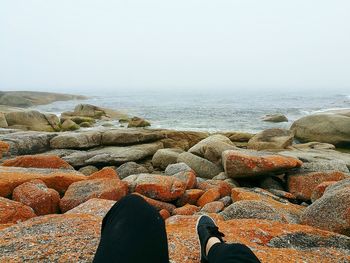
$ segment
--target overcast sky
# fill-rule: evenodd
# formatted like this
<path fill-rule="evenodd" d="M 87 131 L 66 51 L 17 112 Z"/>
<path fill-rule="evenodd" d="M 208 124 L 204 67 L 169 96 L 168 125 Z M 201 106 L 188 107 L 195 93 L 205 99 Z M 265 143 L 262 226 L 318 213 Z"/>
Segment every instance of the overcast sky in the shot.
<path fill-rule="evenodd" d="M 138 89 L 148 88 L 157 89 L 220 89 L 276 89 L 301 90 L 321 88 L 343 91 L 350 90 L 350 0 L 344 0 L 195 0 L 0 0 L 0 90 L 40 90 L 68 92 L 85 90 Z"/>

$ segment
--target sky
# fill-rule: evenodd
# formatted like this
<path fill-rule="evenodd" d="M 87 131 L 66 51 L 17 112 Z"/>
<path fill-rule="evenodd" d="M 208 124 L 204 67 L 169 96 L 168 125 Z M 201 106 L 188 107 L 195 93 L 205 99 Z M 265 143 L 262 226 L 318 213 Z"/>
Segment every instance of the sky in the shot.
<path fill-rule="evenodd" d="M 295 0 L 291 1 L 269 0 L 102 0 L 0 0 L 0 90 L 38 90 L 64 92 L 135 90 L 207 89 L 213 91 L 224 89 L 236 91 L 245 90 L 290 90 L 299 91 L 324 89 L 342 92 L 350 91 L 350 0 Z"/>

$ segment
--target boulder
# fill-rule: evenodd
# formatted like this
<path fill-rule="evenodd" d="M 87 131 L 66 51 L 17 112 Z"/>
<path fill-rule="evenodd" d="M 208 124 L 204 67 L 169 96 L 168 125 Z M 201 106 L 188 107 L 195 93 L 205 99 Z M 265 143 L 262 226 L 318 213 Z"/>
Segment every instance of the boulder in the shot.
<path fill-rule="evenodd" d="M 89 165 L 117 165 L 122 164 L 127 162 L 136 161 L 142 160 L 148 157 L 153 155 L 157 150 L 163 148 L 162 143 L 158 142 L 154 142 L 156 143 L 142 144 L 122 147 L 118 146 L 110 146 L 101 148 L 97 148 L 86 151 L 78 151 L 62 158 L 74 167 L 84 166 Z"/>
<path fill-rule="evenodd" d="M 164 148 L 178 148 L 182 149 L 186 151 L 200 141 L 204 139 L 209 136 L 209 133 L 204 132 L 184 131 L 167 130 L 163 130 L 162 133 L 164 135 L 164 139 L 161 140 L 164 146 Z"/>
<path fill-rule="evenodd" d="M 108 200 L 106 199 L 92 198 L 70 210 L 69 210 L 64 214 L 86 214 L 96 216 L 103 218 L 116 202 L 117 201 Z"/>
<path fill-rule="evenodd" d="M 90 199 L 94 198 L 98 198 L 117 201 L 119 200 L 128 193 L 128 188 L 126 183 L 118 179 L 108 179 L 104 178 L 100 179 L 87 180 L 71 184 L 65 193 L 63 197 L 60 202 L 60 208 L 63 213 L 85 202 Z"/>
<path fill-rule="evenodd" d="M 0 159 L 2 159 L 4 155 L 7 155 L 9 153 L 10 149 L 10 145 L 6 142 L 0 141 Z"/>
<path fill-rule="evenodd" d="M 76 116 L 83 117 L 87 117 L 95 119 L 99 119 L 103 116 L 108 116 L 108 113 L 107 115 L 106 110 L 100 107 L 89 104 L 80 104 L 75 107 L 73 112 L 63 112 L 62 115 L 64 117 L 72 117 L 70 116 L 78 117 Z"/>
<path fill-rule="evenodd" d="M 322 197 L 324 193 L 327 188 L 328 187 L 338 182 L 336 181 L 325 181 L 316 186 L 312 191 L 311 198 L 312 203 L 316 201 L 318 199 Z"/>
<path fill-rule="evenodd" d="M 71 132 L 63 133 L 53 138 L 50 142 L 50 144 L 51 148 L 56 149 L 85 149 L 95 147 L 100 145 L 101 143 L 101 133 L 96 131 L 90 131 L 86 132 L 78 132 L 80 133 Z"/>
<path fill-rule="evenodd" d="M 5 115 L 9 128 L 13 126 L 18 127 L 22 126 L 25 130 L 42 131 L 48 132 L 59 131 L 60 122 L 58 117 L 54 115 L 50 114 L 43 114 L 38 111 L 33 110 L 29 111 L 8 112 Z"/>
<path fill-rule="evenodd" d="M 202 190 L 206 191 L 213 188 L 217 189 L 220 194 L 220 197 L 229 196 L 231 195 L 231 190 L 232 188 L 227 182 L 219 180 L 205 180 L 207 181 L 197 183 L 197 188 Z"/>
<path fill-rule="evenodd" d="M 32 154 L 36 154 L 44 152 L 50 150 L 50 140 L 58 134 L 46 132 L 40 132 L 28 131 L 26 132 L 16 132 L 8 134 L 0 135 L 0 140 L 5 142 L 10 145 L 10 153 L 15 156 L 18 155 Z"/>
<path fill-rule="evenodd" d="M 288 173 L 288 177 L 287 184 L 288 191 L 295 195 L 298 199 L 306 201 L 311 200 L 312 191 L 316 187 L 321 183 L 327 181 L 339 181 L 344 179 L 350 176 L 349 171 L 344 162 L 340 161 L 332 160 L 334 161 L 326 161 L 318 162 L 304 163 L 300 169 L 293 172 Z"/>
<path fill-rule="evenodd" d="M 185 163 L 175 163 L 177 164 L 172 164 L 168 165 L 166 169 L 165 170 L 165 174 L 168 175 L 172 175 L 176 174 L 180 172 L 190 171 L 194 171 Z"/>
<path fill-rule="evenodd" d="M 117 173 L 113 167 L 105 167 L 100 170 L 95 172 L 89 176 L 88 177 L 87 179 L 89 180 L 94 179 L 100 179 L 104 178 L 113 179 L 120 179 Z"/>
<path fill-rule="evenodd" d="M 229 177 L 236 178 L 246 178 L 279 173 L 295 168 L 302 166 L 302 162 L 295 158 L 261 152 L 251 151 L 233 151 L 231 150 L 223 152 L 223 165 L 226 173 Z"/>
<path fill-rule="evenodd" d="M 160 216 L 164 219 L 162 220 L 165 220 L 171 216 L 171 214 L 169 213 L 170 212 L 164 209 L 163 209 L 159 211 Z"/>
<path fill-rule="evenodd" d="M 82 126 L 79 124 L 86 123 L 93 124 L 97 121 L 94 118 L 81 116 L 75 116 L 71 117 L 61 117 L 61 119 L 60 119 L 62 123 L 67 120 L 72 120 L 72 121 L 80 126 Z"/>
<path fill-rule="evenodd" d="M 176 160 L 180 163 L 181 162 L 185 163 L 190 167 L 196 172 L 197 176 L 204 178 L 212 178 L 217 175 L 221 172 L 223 171 L 221 167 L 205 159 L 188 152 L 183 152 L 178 156 L 178 160 Z"/>
<path fill-rule="evenodd" d="M 292 132 L 288 130 L 275 128 L 273 129 L 268 129 L 258 133 L 249 140 L 247 148 L 250 149 L 256 150 L 277 149 L 284 149 L 292 145 L 293 140 L 294 136 Z"/>
<path fill-rule="evenodd" d="M 0 97 L 0 104 L 2 105 L 6 105 L 16 107 L 22 107 L 24 108 L 33 106 L 33 103 L 28 99 L 22 96 L 14 94 L 5 94 Z"/>
<path fill-rule="evenodd" d="M 37 216 L 51 214 L 59 212 L 59 205 L 60 197 L 59 193 L 55 190 L 47 187 L 43 181 L 37 179 L 27 182 L 23 183 L 15 188 L 12 195 L 12 199 L 28 206 L 32 208 Z"/>
<path fill-rule="evenodd" d="M 303 212 L 304 207 L 299 205 L 293 204 L 288 201 L 260 188 L 254 188 L 250 189 L 244 188 L 233 188 L 231 197 L 234 204 L 239 201 L 258 201 L 258 203 L 252 203 L 252 210 L 254 206 L 256 208 L 260 205 L 265 204 L 265 212 L 268 211 L 275 215 L 279 215 L 274 219 L 278 218 L 282 218 L 285 222 L 294 223 L 300 223 L 300 218 Z M 243 208 L 247 208 L 247 212 L 249 213 L 249 204 L 246 206 L 244 202 Z M 257 213 L 259 212 L 255 210 Z"/>
<path fill-rule="evenodd" d="M 32 208 L 26 205 L 19 202 L 13 201 L 6 198 L 0 197 L 0 224 L 15 223 L 16 223 L 27 220 L 28 219 L 36 216 Z M 1 260 L 1 255 L 0 257 L 0 262 Z M 2 254 L 1 252 L 0 255 Z"/>
<path fill-rule="evenodd" d="M 190 190 L 186 190 L 184 194 L 177 200 L 176 205 L 179 207 L 183 206 L 187 204 L 193 204 L 191 205 L 197 204 L 198 199 L 206 192 L 200 189 L 188 189 Z"/>
<path fill-rule="evenodd" d="M 237 148 L 230 140 L 230 139 L 223 135 L 217 134 L 216 135 L 212 135 L 206 138 L 195 145 L 187 151 L 191 153 L 206 159 L 211 162 L 217 165 L 221 165 L 222 161 L 221 160 L 222 152 L 226 150 L 236 150 Z"/>
<path fill-rule="evenodd" d="M 73 167 L 59 157 L 54 155 L 25 155 L 23 156 L 19 156 L 13 159 L 11 159 L 5 160 L 2 164 L 2 166 L 18 167 L 31 168 L 41 168 L 62 169 L 73 169 Z"/>
<path fill-rule="evenodd" d="M 231 142 L 236 143 L 242 143 L 247 142 L 255 135 L 251 133 L 241 132 L 222 132 L 224 133 L 219 133 L 229 138 Z"/>
<path fill-rule="evenodd" d="M 155 199 L 166 202 L 175 200 L 184 194 L 186 187 L 185 183 L 173 177 L 151 174 L 140 174 L 136 175 L 130 175 L 122 180 L 129 184 L 129 192 L 136 192 L 146 196 L 150 198 Z"/>
<path fill-rule="evenodd" d="M 283 223 L 287 223 L 287 221 L 282 213 L 281 213 L 276 209 L 268 203 L 263 201 L 251 200 L 243 200 L 241 201 L 237 201 L 227 207 L 224 211 L 220 213 L 224 218 L 225 220 L 236 219 L 261 219 L 275 221 Z"/>
<path fill-rule="evenodd" d="M 322 197 L 318 199 L 304 210 L 304 212 L 301 217 L 302 224 L 309 225 L 318 228 L 330 231 L 339 233 L 350 236 L 350 178 L 343 180 L 338 182 L 328 187 L 325 191 Z"/>
<path fill-rule="evenodd" d="M 7 128 L 8 126 L 8 122 L 7 124 L 6 118 L 4 113 L 0 112 L 0 128 Z"/>
<path fill-rule="evenodd" d="M 83 174 L 87 176 L 88 176 L 98 171 L 98 168 L 92 165 L 88 165 L 88 166 L 81 167 L 78 171 Z"/>
<path fill-rule="evenodd" d="M 156 209 L 159 211 L 164 210 L 166 210 L 171 214 L 176 207 L 176 206 L 170 203 L 164 202 L 150 198 L 135 192 L 134 194 L 141 196 L 147 203 L 151 205 Z"/>
<path fill-rule="evenodd" d="M 268 114 L 270 115 L 266 115 L 262 120 L 268 122 L 272 122 L 276 123 L 281 122 L 288 122 L 288 118 L 285 115 L 281 114 Z"/>
<path fill-rule="evenodd" d="M 152 160 L 152 164 L 154 167 L 158 167 L 163 170 L 165 170 L 166 169 L 168 165 L 176 163 L 178 158 L 179 154 L 183 152 L 183 150 L 177 148 L 171 149 L 172 148 L 168 148 L 166 149 L 159 149 L 153 156 Z"/>
<path fill-rule="evenodd" d="M 73 170 L 51 169 L 28 168 L 14 167 L 6 167 L 0 166 L 0 196 L 6 197 L 11 195 L 14 188 L 28 181 L 35 179 L 39 179 L 43 181 L 49 188 L 53 188 L 61 194 L 65 192 L 69 185 L 73 183 L 78 181 L 85 180 L 86 176 L 78 172 Z"/>
<path fill-rule="evenodd" d="M 308 149 L 297 149 L 299 150 L 295 150 L 285 151 L 279 152 L 280 155 L 292 157 L 297 158 L 303 161 L 304 162 L 317 162 L 319 163 L 325 161 L 343 161 L 350 170 L 350 154 L 346 153 L 344 153 L 334 150 L 328 150 L 322 149 L 324 150 Z"/>
<path fill-rule="evenodd" d="M 49 215 L 37 217 L 27 221 L 21 224 L 17 224 L 11 227 L 6 228 L 0 232 L 0 262 L 22 262 L 24 261 L 37 262 L 92 262 L 96 250 L 99 243 L 101 228 L 101 218 L 96 216 L 81 214 L 65 214 L 63 215 Z"/>
<path fill-rule="evenodd" d="M 128 162 L 121 165 L 117 168 L 117 172 L 120 178 L 123 179 L 130 175 L 136 174 L 147 173 L 148 173 L 148 170 L 143 166 L 134 162 Z"/>
<path fill-rule="evenodd" d="M 195 175 L 194 171 L 183 171 L 185 172 L 180 172 L 172 176 L 179 180 L 185 183 L 186 185 L 186 189 L 190 189 L 195 188 L 197 180 L 196 179 L 196 173 Z"/>
<path fill-rule="evenodd" d="M 224 209 L 224 203 L 220 201 L 213 201 L 215 202 L 208 203 L 201 208 L 200 212 L 205 213 L 218 213 Z"/>
<path fill-rule="evenodd" d="M 144 143 L 153 142 L 165 138 L 164 134 L 159 131 L 155 130 L 133 129 L 110 129 L 112 130 L 103 131 L 102 133 L 102 137 L 101 141 L 103 145 L 126 145 Z"/>
<path fill-rule="evenodd" d="M 346 262 L 350 260 L 349 252 L 349 238 L 341 235 L 320 230 L 307 226 L 290 224 L 286 224 L 274 221 L 254 219 L 235 219 L 226 221 L 217 220 L 218 227 L 225 235 L 225 241 L 228 243 L 239 243 L 247 245 L 256 255 L 262 263 L 294 262 Z M 168 236 L 170 259 L 174 262 L 200 262 L 200 256 L 198 242 L 195 232 L 198 216 L 172 216 L 166 222 L 166 228 Z"/>
<path fill-rule="evenodd" d="M 199 199 L 198 198 L 197 204 L 198 206 L 203 207 L 207 204 L 215 201 L 219 200 L 221 195 L 220 194 L 219 190 L 215 188 L 214 188 L 207 190 L 204 194 L 203 193 Z"/>
<path fill-rule="evenodd" d="M 185 204 L 187 205 L 180 207 L 173 210 L 173 215 L 192 215 L 198 212 L 199 212 L 200 208 L 194 205 L 189 204 Z"/>
<path fill-rule="evenodd" d="M 151 126 L 150 122 L 147 121 L 141 118 L 137 117 L 135 117 L 131 118 L 128 122 L 128 128 L 141 127 L 146 127 Z"/>
<path fill-rule="evenodd" d="M 337 146 L 346 146 L 350 144 L 350 118 L 349 116 L 333 113 L 335 114 L 315 114 L 304 117 L 295 121 L 291 127 L 295 134 L 295 138 L 303 142 L 311 142 L 315 141 L 333 144 Z"/>
<path fill-rule="evenodd" d="M 62 124 L 61 127 L 62 131 L 72 131 L 77 130 L 81 127 L 79 125 L 70 119 L 66 119 Z"/>

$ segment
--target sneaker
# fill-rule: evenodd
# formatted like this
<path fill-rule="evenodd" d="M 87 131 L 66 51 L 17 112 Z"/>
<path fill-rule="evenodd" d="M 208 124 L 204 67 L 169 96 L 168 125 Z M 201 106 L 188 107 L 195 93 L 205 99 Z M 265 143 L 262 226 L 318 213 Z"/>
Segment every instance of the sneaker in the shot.
<path fill-rule="evenodd" d="M 218 228 L 215 224 L 214 220 L 210 217 L 205 215 L 201 215 L 198 219 L 196 227 L 197 232 L 200 245 L 201 249 L 200 248 L 200 253 L 201 263 L 208 263 L 208 258 L 206 254 L 206 246 L 209 239 L 209 238 L 213 237 L 217 237 L 221 242 L 224 242 L 222 238 L 224 235 L 223 233 L 219 232 Z"/>

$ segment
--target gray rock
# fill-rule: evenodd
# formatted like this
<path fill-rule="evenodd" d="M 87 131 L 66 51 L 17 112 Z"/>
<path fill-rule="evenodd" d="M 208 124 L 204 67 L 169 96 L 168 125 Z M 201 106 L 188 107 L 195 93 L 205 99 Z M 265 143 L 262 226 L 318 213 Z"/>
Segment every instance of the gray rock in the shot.
<path fill-rule="evenodd" d="M 199 177 L 207 178 L 210 179 L 217 175 L 223 171 L 222 167 L 219 166 L 205 159 L 188 152 L 183 152 L 185 153 L 181 153 L 178 157 L 178 162 L 183 162 L 185 163 L 194 170 Z"/>
<path fill-rule="evenodd" d="M 136 161 L 141 160 L 153 155 L 157 150 L 163 148 L 162 143 L 154 143 L 144 144 L 129 146 L 122 147 L 116 146 L 110 146 L 97 149 L 92 149 L 88 151 L 82 151 L 74 153 L 62 158 L 66 161 L 75 167 L 80 166 L 100 164 L 106 164 L 117 165 L 132 161 Z"/>
<path fill-rule="evenodd" d="M 224 205 L 226 207 L 232 204 L 232 200 L 230 196 L 226 196 L 218 200 L 221 201 Z"/>
<path fill-rule="evenodd" d="M 177 157 L 178 159 L 179 154 L 183 152 L 183 150 L 177 148 L 171 149 L 173 148 L 168 148 L 164 149 L 161 149 L 156 152 L 153 156 L 152 161 L 152 163 L 154 167 L 158 167 L 163 170 L 170 164 L 173 164 L 177 162 Z"/>
<path fill-rule="evenodd" d="M 137 129 L 111 129 L 113 130 L 108 130 L 103 132 L 102 135 L 102 144 L 105 145 L 125 145 L 143 143 L 156 141 L 164 138 L 164 134 L 158 131 L 147 130 Z"/>
<path fill-rule="evenodd" d="M 277 210 L 267 203 L 262 201 L 248 200 L 244 200 L 238 201 L 230 205 L 219 214 L 226 220 L 237 219 L 261 219 L 275 221 L 283 223 L 286 223 L 286 219 L 285 219 L 283 214 L 279 213 Z"/>
<path fill-rule="evenodd" d="M 176 174 L 180 172 L 189 171 L 193 170 L 185 163 L 181 162 L 180 163 L 172 164 L 168 165 L 166 169 L 165 170 L 165 174 L 170 176 Z"/>
<path fill-rule="evenodd" d="M 288 122 L 288 118 L 285 115 L 281 114 L 268 114 L 270 115 L 266 115 L 262 120 L 268 122 L 272 122 L 276 123 L 281 122 Z"/>
<path fill-rule="evenodd" d="M 51 147 L 51 148 L 58 149 L 83 149 L 95 147 L 100 145 L 101 143 L 101 133 L 96 131 L 90 131 L 88 132 L 69 132 L 63 133 L 59 135 L 52 139 L 50 143 Z"/>
<path fill-rule="evenodd" d="M 198 143 L 187 151 L 191 153 L 206 159 L 213 163 L 217 165 L 221 165 L 221 156 L 223 151 L 228 150 L 234 150 L 238 149 L 231 141 L 228 137 L 224 136 L 225 135 L 215 134 L 217 135 L 212 135 L 206 138 Z"/>
<path fill-rule="evenodd" d="M 83 174 L 87 176 L 88 176 L 100 170 L 96 167 L 92 165 L 88 165 L 88 166 L 81 167 L 78 171 Z"/>
<path fill-rule="evenodd" d="M 276 179 L 273 177 L 267 177 L 263 179 L 262 180 L 260 183 L 260 187 L 264 189 L 273 189 L 280 190 L 284 191 L 284 188 L 282 182 L 280 180 Z"/>
<path fill-rule="evenodd" d="M 211 179 L 215 180 L 225 180 L 230 178 L 223 172 L 222 172 L 216 176 Z"/>
<path fill-rule="evenodd" d="M 118 174 L 121 179 L 125 178 L 130 175 L 146 173 L 148 173 L 148 170 L 143 166 L 134 162 L 128 162 L 123 164 L 116 169 Z"/>
<path fill-rule="evenodd" d="M 248 149 L 260 150 L 273 149 L 282 149 L 287 148 L 287 147 L 292 145 L 293 140 L 294 136 L 292 132 L 288 130 L 275 128 L 273 129 L 268 129 L 258 133 L 249 140 L 248 145 Z"/>
<path fill-rule="evenodd" d="M 314 114 L 302 118 L 294 122 L 290 129 L 294 131 L 296 138 L 303 142 L 309 142 L 315 141 L 333 144 L 339 146 L 350 145 L 350 117 L 345 115 L 335 114 Z"/>
<path fill-rule="evenodd" d="M 294 157 L 299 159 L 305 163 L 306 162 L 318 162 L 338 160 L 344 161 L 349 170 L 350 168 L 350 154 L 344 153 L 338 152 L 340 151 L 330 150 L 322 150 L 310 149 L 306 149 L 304 150 L 299 150 L 283 151 L 278 153 L 282 155 Z"/>
<path fill-rule="evenodd" d="M 50 150 L 50 140 L 58 135 L 56 133 L 46 132 L 41 132 L 27 131 L 25 132 L 18 132 L 0 135 L 0 140 L 9 143 L 10 147 L 10 151 L 11 155 L 19 155 L 32 154 L 41 153 Z"/>
<path fill-rule="evenodd" d="M 8 122 L 7 124 L 6 118 L 4 113 L 0 112 L 0 128 L 7 128 L 8 126 Z"/>
<path fill-rule="evenodd" d="M 329 160 L 322 160 L 324 161 L 307 162 L 303 163 L 303 165 L 298 169 L 294 172 L 289 173 L 291 174 L 295 173 L 299 174 L 302 173 L 319 172 L 334 171 L 338 171 L 346 173 L 349 173 L 349 170 L 343 160 L 333 160 L 327 161 Z"/>

